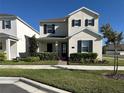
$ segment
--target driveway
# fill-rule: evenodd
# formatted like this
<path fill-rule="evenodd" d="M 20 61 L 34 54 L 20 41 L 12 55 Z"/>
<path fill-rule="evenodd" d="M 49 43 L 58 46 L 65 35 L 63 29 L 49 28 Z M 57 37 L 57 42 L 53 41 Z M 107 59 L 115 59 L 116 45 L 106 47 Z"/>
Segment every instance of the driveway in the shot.
<path fill-rule="evenodd" d="M 20 88 L 15 85 L 11 84 L 0 84 L 0 93 L 30 93 Z"/>

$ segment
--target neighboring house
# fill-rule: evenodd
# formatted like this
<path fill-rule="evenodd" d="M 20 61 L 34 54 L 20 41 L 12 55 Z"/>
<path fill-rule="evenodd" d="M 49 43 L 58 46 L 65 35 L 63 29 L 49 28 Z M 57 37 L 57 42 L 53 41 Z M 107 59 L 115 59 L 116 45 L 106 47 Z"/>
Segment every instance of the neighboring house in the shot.
<path fill-rule="evenodd" d="M 31 36 L 36 35 L 37 39 L 39 37 L 39 33 L 35 30 L 29 25 L 21 19 L 18 17 L 14 15 L 4 14 L 0 14 L 0 52 L 6 52 L 7 58 L 9 60 L 10 60 L 17 57 L 24 56 L 23 54 L 27 53 L 28 51 L 28 45 L 29 47 L 28 41 L 28 37 L 33 37 Z"/>
<path fill-rule="evenodd" d="M 40 23 L 40 37 L 39 39 L 41 43 L 40 44 L 40 52 L 57 52 L 60 57 L 65 59 L 65 58 L 69 57 L 71 53 L 82 53 L 93 52 L 98 54 L 98 58 L 101 59 L 102 59 L 102 38 L 100 34 L 99 35 L 98 30 L 99 22 L 98 24 L 99 18 L 99 14 L 87 8 L 83 7 L 67 15 L 66 17 L 62 18 L 53 19 L 43 20 Z"/>
<path fill-rule="evenodd" d="M 113 44 L 109 44 L 111 45 L 106 46 L 106 54 L 110 55 L 114 55 L 115 51 L 114 45 Z M 120 55 L 124 55 L 124 44 L 120 44 L 117 49 L 118 51 L 119 56 Z"/>

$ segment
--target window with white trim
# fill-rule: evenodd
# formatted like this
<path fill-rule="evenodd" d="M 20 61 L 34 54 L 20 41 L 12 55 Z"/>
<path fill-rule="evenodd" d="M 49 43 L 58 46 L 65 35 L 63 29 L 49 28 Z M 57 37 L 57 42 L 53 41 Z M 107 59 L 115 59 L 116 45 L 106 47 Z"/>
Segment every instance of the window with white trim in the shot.
<path fill-rule="evenodd" d="M 81 26 L 81 20 L 80 19 L 78 20 L 72 20 L 72 27 L 77 26 Z"/>
<path fill-rule="evenodd" d="M 95 20 L 93 19 L 86 19 L 85 22 L 85 26 L 94 26 L 95 22 Z"/>
<path fill-rule="evenodd" d="M 50 33 L 54 34 L 55 32 L 55 25 L 54 24 L 50 25 L 44 24 L 44 34 L 49 33 Z"/>
<path fill-rule="evenodd" d="M 92 40 L 83 40 L 81 43 L 81 52 L 92 52 L 92 46 L 93 48 L 92 44 Z"/>
<path fill-rule="evenodd" d="M 2 23 L 2 28 L 5 29 L 11 29 L 11 20 L 3 20 Z"/>

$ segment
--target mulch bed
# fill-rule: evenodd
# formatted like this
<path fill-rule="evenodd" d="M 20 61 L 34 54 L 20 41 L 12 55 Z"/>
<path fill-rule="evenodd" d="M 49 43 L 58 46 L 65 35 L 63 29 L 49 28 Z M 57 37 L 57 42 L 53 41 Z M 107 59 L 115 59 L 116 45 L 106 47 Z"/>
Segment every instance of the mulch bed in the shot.
<path fill-rule="evenodd" d="M 119 80 L 124 80 L 124 74 L 119 74 L 121 73 L 115 74 L 110 73 L 108 74 L 109 73 L 104 73 L 103 77 L 104 76 L 106 78 Z"/>

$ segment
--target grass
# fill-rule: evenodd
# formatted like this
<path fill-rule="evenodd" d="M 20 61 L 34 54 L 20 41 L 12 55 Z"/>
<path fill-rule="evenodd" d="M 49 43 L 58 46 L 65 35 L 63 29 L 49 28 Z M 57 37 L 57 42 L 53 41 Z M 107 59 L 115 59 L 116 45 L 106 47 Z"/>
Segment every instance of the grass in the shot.
<path fill-rule="evenodd" d="M 102 74 L 107 73 L 109 72 L 107 71 L 82 71 L 60 70 L 29 70 L 11 69 L 0 69 L 0 76 L 19 76 L 29 78 L 46 84 L 50 85 L 66 90 L 70 91 L 74 93 L 124 93 L 124 80 L 120 80 L 108 79 L 103 77 Z M 120 72 L 123 73 L 124 75 L 124 72 Z"/>
<path fill-rule="evenodd" d="M 0 62 L 0 65 L 54 65 L 58 64 L 58 61 L 43 61 L 35 62 L 31 62 L 19 61 L 20 62 L 12 61 L 2 61 L 4 62 Z"/>
<path fill-rule="evenodd" d="M 102 63 L 104 64 L 96 63 L 86 63 L 88 64 L 84 63 L 75 63 L 77 62 L 73 63 L 70 62 L 70 65 L 88 65 L 101 66 L 113 66 L 114 64 L 113 57 L 103 57 L 103 60 L 107 60 L 109 62 L 107 63 Z M 124 66 L 124 60 L 120 59 L 119 60 L 119 66 Z"/>

